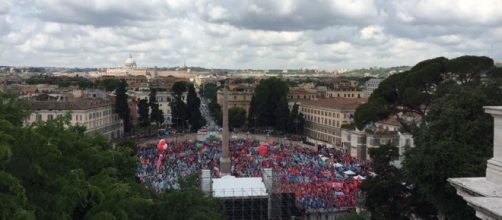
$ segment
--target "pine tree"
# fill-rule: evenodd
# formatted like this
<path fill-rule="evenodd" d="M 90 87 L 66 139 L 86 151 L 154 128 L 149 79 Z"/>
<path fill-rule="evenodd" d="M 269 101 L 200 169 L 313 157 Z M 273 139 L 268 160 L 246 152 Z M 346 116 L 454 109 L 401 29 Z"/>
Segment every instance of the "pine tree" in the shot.
<path fill-rule="evenodd" d="M 130 112 L 128 104 L 128 95 L 126 94 L 127 90 L 127 82 L 124 80 L 122 80 L 119 87 L 117 88 L 115 92 L 116 96 L 115 103 L 115 112 L 118 114 L 119 118 L 123 120 L 124 127 L 124 131 L 126 132 L 130 132 L 131 127 L 130 126 L 130 120 L 129 116 Z"/>

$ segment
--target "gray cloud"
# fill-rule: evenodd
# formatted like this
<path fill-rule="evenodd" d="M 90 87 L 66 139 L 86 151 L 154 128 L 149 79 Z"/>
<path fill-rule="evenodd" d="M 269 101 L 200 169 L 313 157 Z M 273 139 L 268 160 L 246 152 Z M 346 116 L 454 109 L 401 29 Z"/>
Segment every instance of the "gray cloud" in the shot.
<path fill-rule="evenodd" d="M 345 24 L 356 25 L 362 25 L 370 23 L 374 18 L 378 16 L 378 12 L 374 4 L 373 0 L 346 0 L 330 1 L 326 0 L 306 1 L 293 0 L 271 1 L 262 0 L 252 1 L 243 1 L 221 0 L 208 5 L 202 17 L 211 22 L 227 23 L 237 27 L 251 29 L 285 31 L 300 31 L 310 29 L 316 30 L 335 25 L 341 25 Z"/>
<path fill-rule="evenodd" d="M 397 0 L 393 1 L 371 0 L 288 0 L 275 1 L 255 0 L 238 1 L 228 0 L 158 0 L 148 1 L 124 0 L 19 0 L 4 0 L 0 6 L 0 65 L 73 66 L 94 66 L 101 67 L 121 65 L 130 52 L 141 66 L 169 66 L 182 65 L 185 61 L 190 65 L 214 68 L 336 68 L 376 66 L 412 65 L 423 59 L 439 56 L 453 57 L 465 54 L 493 56 L 496 60 L 502 58 L 502 14 L 502 5 L 495 4 L 497 0 L 476 1 L 472 0 Z"/>

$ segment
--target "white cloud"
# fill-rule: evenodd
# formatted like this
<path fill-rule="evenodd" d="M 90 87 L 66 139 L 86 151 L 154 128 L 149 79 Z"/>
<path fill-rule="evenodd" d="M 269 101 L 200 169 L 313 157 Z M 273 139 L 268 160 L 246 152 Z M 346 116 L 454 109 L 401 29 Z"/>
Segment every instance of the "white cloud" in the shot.
<path fill-rule="evenodd" d="M 345 54 L 343 53 L 348 53 L 353 49 L 351 45 L 351 44 L 342 41 L 342 42 L 335 43 L 330 45 L 330 49 L 335 53 L 340 53 Z"/>
<path fill-rule="evenodd" d="M 466 54 L 494 56 L 496 60 L 502 58 L 502 13 L 502 5 L 496 0 L 475 1 L 471 0 L 403 0 L 389 1 L 367 0 L 289 0 L 277 1 L 255 0 L 244 1 L 226 0 L 156 0 L 148 1 L 126 0 L 25 0 L 21 1 L 3 0 L 0 6 L 0 65 L 71 66 L 119 66 L 130 52 L 141 66 L 169 66 L 182 65 L 185 60 L 190 65 L 214 68 L 319 68 L 412 65 L 423 59 L 439 56 L 451 57 Z"/>

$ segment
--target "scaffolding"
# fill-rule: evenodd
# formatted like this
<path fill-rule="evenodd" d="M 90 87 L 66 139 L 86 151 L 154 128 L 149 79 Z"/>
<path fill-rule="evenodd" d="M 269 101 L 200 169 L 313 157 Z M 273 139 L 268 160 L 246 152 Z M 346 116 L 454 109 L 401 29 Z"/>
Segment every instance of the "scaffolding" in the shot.
<path fill-rule="evenodd" d="M 259 178 L 265 186 L 265 188 L 235 188 L 217 189 L 213 188 L 214 182 L 209 175 L 209 171 L 203 170 L 201 177 L 201 189 L 206 192 L 211 194 L 216 199 L 220 200 L 224 213 L 229 220 L 256 220 L 269 219 L 273 220 L 286 219 L 293 219 L 294 216 L 300 216 L 301 214 L 296 205 L 294 193 L 285 193 L 280 191 L 281 183 L 278 178 L 274 176 L 271 169 L 265 169 L 261 178 Z"/>
<path fill-rule="evenodd" d="M 268 219 L 268 213 L 269 199 L 265 192 L 263 192 L 262 189 L 233 189 L 231 190 L 227 190 L 224 192 L 213 191 L 213 195 L 218 195 L 217 199 L 222 203 L 223 212 L 229 220 L 255 220 Z M 265 193 L 265 196 L 261 195 Z M 223 193 L 225 196 L 221 196 Z"/>

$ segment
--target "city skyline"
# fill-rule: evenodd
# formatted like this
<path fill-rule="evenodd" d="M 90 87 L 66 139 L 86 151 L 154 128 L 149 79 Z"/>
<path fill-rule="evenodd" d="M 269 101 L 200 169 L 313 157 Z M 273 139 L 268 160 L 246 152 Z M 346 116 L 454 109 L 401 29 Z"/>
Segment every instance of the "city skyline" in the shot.
<path fill-rule="evenodd" d="M 502 33 L 502 16 L 498 12 L 502 6 L 495 0 L 478 2 L 470 0 L 458 1 L 419 1 L 405 0 L 386 2 L 376 0 L 308 1 L 297 0 L 272 2 L 260 1 L 208 1 L 202 0 L 180 1 L 171 0 L 161 1 L 123 1 L 3 0 L 0 6 L 0 65 L 21 66 L 96 67 L 120 66 L 128 55 L 132 54 L 140 66 L 182 66 L 185 62 L 189 66 L 201 66 L 210 68 L 247 69 L 289 69 L 306 68 L 325 69 L 362 68 L 376 66 L 389 66 L 412 65 L 421 60 L 442 56 L 450 58 L 465 55 L 486 55 L 498 61 L 502 55 L 498 50 Z"/>

